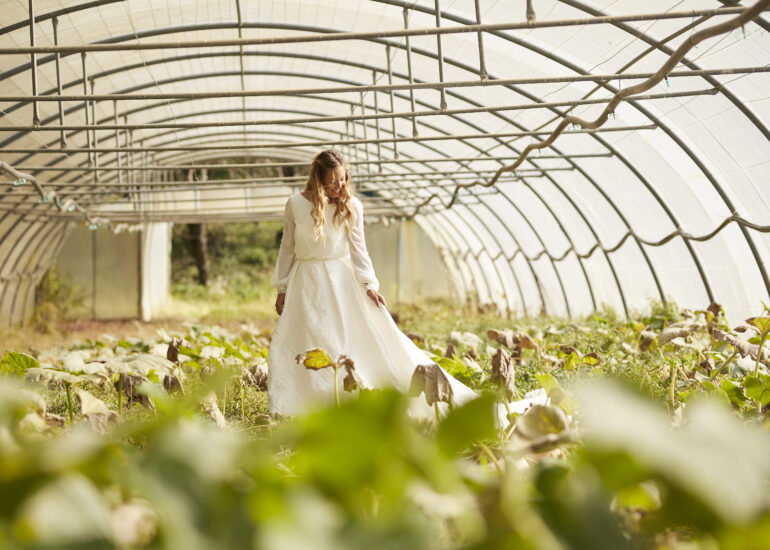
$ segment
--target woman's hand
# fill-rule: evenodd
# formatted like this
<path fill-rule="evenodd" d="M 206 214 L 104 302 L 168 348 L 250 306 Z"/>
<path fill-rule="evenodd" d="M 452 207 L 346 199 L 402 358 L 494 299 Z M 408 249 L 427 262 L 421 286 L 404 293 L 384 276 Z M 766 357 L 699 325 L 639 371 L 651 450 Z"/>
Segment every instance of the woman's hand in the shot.
<path fill-rule="evenodd" d="M 278 314 L 281 315 L 284 308 L 285 296 L 285 292 L 280 292 L 277 296 L 275 304 L 275 307 Z"/>
<path fill-rule="evenodd" d="M 367 294 L 374 302 L 378 307 L 381 305 L 386 307 L 386 302 L 383 296 L 373 289 L 368 289 Z"/>

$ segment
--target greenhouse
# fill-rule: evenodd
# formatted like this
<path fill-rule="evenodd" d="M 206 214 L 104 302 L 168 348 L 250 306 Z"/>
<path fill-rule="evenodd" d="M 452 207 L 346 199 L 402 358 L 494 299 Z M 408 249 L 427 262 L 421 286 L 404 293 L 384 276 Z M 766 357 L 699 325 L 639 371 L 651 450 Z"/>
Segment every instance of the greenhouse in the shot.
<path fill-rule="evenodd" d="M 0 339 L 0 495 L 0 532 L 0 547 L 187 548 L 357 548 L 374 545 L 417 548 L 770 548 L 768 484 L 770 380 L 770 0 L 280 0 L 3 0 L 0 27 Z M 286 329 L 283 295 L 291 312 L 292 285 L 300 258 L 281 276 L 281 260 L 295 227 L 317 227 L 329 203 L 348 216 L 348 240 L 361 223 L 362 253 L 347 245 L 360 296 L 317 318 L 338 330 L 341 348 L 299 336 L 287 354 L 297 377 L 323 377 L 327 409 L 291 429 L 268 386 Z M 421 424 L 387 424 L 409 407 L 367 374 L 367 350 L 409 370 L 400 388 L 429 408 Z M 371 345 L 364 343 L 351 303 L 371 307 L 367 295 L 388 314 Z M 313 185 L 319 152 L 332 150 L 344 163 L 346 199 L 330 192 L 334 164 Z M 87 424 L 93 453 L 57 462 L 51 453 Z M 650 404 L 613 386 L 580 386 L 585 378 L 620 378 L 668 411 L 662 424 Z M 348 442 L 325 424 L 339 422 L 373 454 L 348 465 Z M 704 489 L 708 468 L 687 469 L 697 451 L 731 473 Z M 198 492 L 162 476 L 184 462 L 183 471 L 210 490 Z M 80 510 L 50 519 L 57 495 L 80 500 Z M 120 472 L 109 445 L 120 445 L 135 470 Z M 290 205 L 300 193 L 311 203 L 305 220 Z M 645 424 L 634 440 L 621 426 L 624 417 Z M 344 461 L 351 477 L 332 472 L 322 461 Z M 697 405 L 706 394 L 733 412 Z M 424 352 L 432 364 L 405 364 Z M 180 458 L 187 447 L 201 451 L 199 458 Z M 185 424 L 192 410 L 206 422 Z M 382 431 L 388 450 L 371 438 Z M 167 512 L 183 500 L 190 509 Z"/>

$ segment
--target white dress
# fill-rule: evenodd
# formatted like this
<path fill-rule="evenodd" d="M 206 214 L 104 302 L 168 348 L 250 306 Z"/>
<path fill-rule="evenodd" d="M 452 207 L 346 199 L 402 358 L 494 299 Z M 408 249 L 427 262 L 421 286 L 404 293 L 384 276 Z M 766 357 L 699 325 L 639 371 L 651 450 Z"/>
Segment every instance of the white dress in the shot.
<path fill-rule="evenodd" d="M 333 204 L 326 207 L 325 240 L 312 241 L 311 201 L 298 193 L 289 198 L 285 207 L 285 224 L 272 284 L 274 288 L 286 291 L 284 308 L 272 335 L 268 358 L 268 407 L 270 412 L 293 415 L 300 414 L 316 407 L 334 403 L 334 371 L 330 368 L 310 370 L 294 360 L 299 353 L 315 347 L 323 348 L 334 361 L 342 353 L 353 359 L 357 374 L 368 388 L 394 387 L 405 393 L 409 388 L 412 374 L 417 365 L 434 363 L 429 356 L 414 344 L 397 326 L 384 306 L 378 307 L 366 294 L 368 287 L 378 291 L 378 282 L 365 244 L 362 203 L 356 197 L 352 198 L 351 234 L 346 236 L 345 226 L 337 227 L 332 220 L 335 210 Z M 455 404 L 461 404 L 477 396 L 476 392 L 444 371 L 452 387 Z M 421 395 L 410 400 L 409 415 L 415 417 L 436 417 Z M 341 389 L 344 370 L 339 373 L 339 394 L 341 400 L 352 396 Z M 447 405 L 441 402 L 440 408 L 445 413 Z"/>

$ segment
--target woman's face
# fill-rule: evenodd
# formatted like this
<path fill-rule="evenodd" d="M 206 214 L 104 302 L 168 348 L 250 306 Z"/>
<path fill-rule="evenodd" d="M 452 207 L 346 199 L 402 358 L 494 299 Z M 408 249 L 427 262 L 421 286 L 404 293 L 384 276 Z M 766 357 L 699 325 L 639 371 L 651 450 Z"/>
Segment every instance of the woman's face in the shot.
<path fill-rule="evenodd" d="M 335 200 L 339 198 L 346 183 L 346 171 L 344 166 L 338 166 L 330 171 L 327 174 L 324 182 L 324 191 L 328 199 Z"/>

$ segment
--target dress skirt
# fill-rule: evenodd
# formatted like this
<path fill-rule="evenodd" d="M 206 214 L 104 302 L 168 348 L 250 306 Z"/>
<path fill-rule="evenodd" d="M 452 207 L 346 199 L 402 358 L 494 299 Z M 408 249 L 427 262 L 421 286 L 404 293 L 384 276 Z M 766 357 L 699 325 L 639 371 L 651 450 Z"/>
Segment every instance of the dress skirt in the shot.
<path fill-rule="evenodd" d="M 291 415 L 301 414 L 319 406 L 334 405 L 334 369 L 310 370 L 295 361 L 298 354 L 315 347 L 323 348 L 334 361 L 342 353 L 354 360 L 356 372 L 367 388 L 394 387 L 404 393 L 408 391 L 416 365 L 433 363 L 429 356 L 398 328 L 385 306 L 378 306 L 367 296 L 365 288 L 356 278 L 348 255 L 339 258 L 322 260 L 297 260 L 292 267 L 287 284 L 284 308 L 272 336 L 268 358 L 268 404 L 270 412 Z M 444 371 L 453 389 L 455 404 L 461 404 L 477 396 L 476 392 Z M 415 417 L 436 417 L 433 409 L 421 395 L 410 400 L 409 415 Z M 342 391 L 343 370 L 338 373 L 340 400 L 350 398 L 352 394 Z M 441 402 L 440 406 L 444 411 L 447 405 Z"/>

